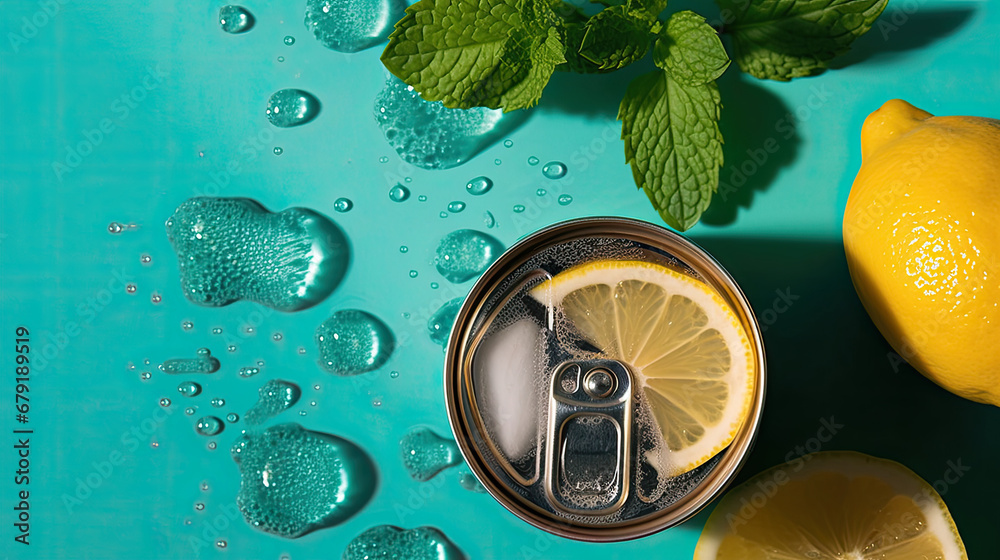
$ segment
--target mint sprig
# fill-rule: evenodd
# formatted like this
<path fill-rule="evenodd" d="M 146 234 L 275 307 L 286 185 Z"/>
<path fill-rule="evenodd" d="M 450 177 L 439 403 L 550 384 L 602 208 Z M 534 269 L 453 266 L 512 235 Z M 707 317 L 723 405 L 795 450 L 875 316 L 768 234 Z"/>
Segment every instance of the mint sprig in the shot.
<path fill-rule="evenodd" d="M 718 124 L 721 102 L 715 80 L 727 70 L 731 61 L 717 32 L 697 13 L 682 10 L 661 21 L 660 16 L 668 0 L 595 0 L 606 8 L 590 17 L 563 0 L 419 0 L 396 25 L 381 59 L 387 69 L 417 90 L 426 99 L 453 108 L 490 107 L 510 111 L 536 105 L 553 72 L 558 69 L 584 73 L 603 73 L 619 70 L 647 56 L 650 51 L 657 70 L 634 79 L 619 107 L 626 158 L 637 186 L 644 191 L 666 224 L 682 231 L 692 227 L 707 208 L 718 185 L 722 157 L 722 140 Z M 716 0 L 724 12 L 724 32 L 731 34 L 736 61 L 741 69 L 759 78 L 783 80 L 822 73 L 830 59 L 846 51 L 856 38 L 869 30 L 889 0 Z"/>

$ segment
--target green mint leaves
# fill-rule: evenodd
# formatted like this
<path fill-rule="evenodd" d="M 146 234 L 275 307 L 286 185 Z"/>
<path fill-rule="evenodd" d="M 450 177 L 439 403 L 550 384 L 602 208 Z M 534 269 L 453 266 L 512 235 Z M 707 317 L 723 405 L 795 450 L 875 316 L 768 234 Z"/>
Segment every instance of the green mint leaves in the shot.
<path fill-rule="evenodd" d="M 724 20 L 728 15 L 735 21 L 726 24 L 725 30 L 732 34 L 736 60 L 742 70 L 759 78 L 786 81 L 793 78 L 814 75 L 824 71 L 829 60 L 847 51 L 855 39 L 868 31 L 887 5 L 888 0 L 716 0 L 723 12 Z"/>
<path fill-rule="evenodd" d="M 563 46 L 557 27 L 552 24 L 558 19 L 547 0 L 422 0 L 406 9 L 406 15 L 398 22 L 381 59 L 386 68 L 419 91 L 429 101 L 442 101 L 446 107 L 463 108 L 481 106 L 508 111 L 532 106 L 536 103 L 556 66 L 564 61 Z"/>
<path fill-rule="evenodd" d="M 589 73 L 614 72 L 644 58 L 651 51 L 656 70 L 632 80 L 619 107 L 626 159 L 634 178 L 667 224 L 682 231 L 695 225 L 716 191 L 723 158 L 719 119 L 722 100 L 715 82 L 732 64 L 716 30 L 694 11 L 680 11 L 663 20 L 659 18 L 668 0 L 590 0 L 605 7 L 590 17 L 565 0 L 418 0 L 397 24 L 381 59 L 386 68 L 431 101 L 439 101 L 451 108 L 491 107 L 508 111 L 535 106 L 555 70 Z M 821 73 L 830 59 L 846 51 L 856 38 L 869 30 L 889 0 L 717 0 L 740 69 L 760 78 L 784 80 Z"/>
<path fill-rule="evenodd" d="M 721 99 L 714 81 L 731 64 L 718 36 L 702 17 L 692 12 L 679 12 L 672 16 L 657 38 L 653 56 L 655 64 L 662 69 L 639 77 L 628 88 L 619 109 L 626 159 L 631 167 L 636 185 L 642 188 L 667 225 L 683 231 L 694 225 L 707 208 L 718 185 L 719 167 L 723 164 L 722 137 L 718 127 Z"/>

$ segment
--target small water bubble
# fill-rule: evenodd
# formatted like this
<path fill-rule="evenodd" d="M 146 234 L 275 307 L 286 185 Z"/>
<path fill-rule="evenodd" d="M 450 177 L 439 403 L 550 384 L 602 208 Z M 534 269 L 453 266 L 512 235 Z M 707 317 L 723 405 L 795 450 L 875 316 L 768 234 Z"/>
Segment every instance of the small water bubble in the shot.
<path fill-rule="evenodd" d="M 500 166 L 502 164 L 502 160 L 500 158 L 496 158 L 494 161 L 494 163 L 496 166 Z"/>
<path fill-rule="evenodd" d="M 256 329 L 252 326 L 247 326 L 245 327 L 244 328 L 244 333 L 250 335 L 254 334 Z"/>
<path fill-rule="evenodd" d="M 417 270 L 410 270 L 409 273 L 409 277 L 412 278 L 416 278 L 418 275 L 419 274 Z"/>
<path fill-rule="evenodd" d="M 254 19 L 251 13 L 245 7 L 234 5 L 227 5 L 220 8 L 219 15 L 219 22 L 222 30 L 227 33 L 234 34 L 242 33 L 249 30 L 254 25 Z"/>
<path fill-rule="evenodd" d="M 404 177 L 404 182 L 409 183 L 413 182 L 412 181 L 412 177 L 406 176 L 408 177 Z"/>
<path fill-rule="evenodd" d="M 158 442 L 154 440 L 155 441 L 151 441 L 150 446 L 155 449 L 159 447 L 159 443 Z"/>
<path fill-rule="evenodd" d="M 145 381 L 151 379 L 151 373 L 147 371 L 141 373 L 141 379 Z"/>
<path fill-rule="evenodd" d="M 274 155 L 279 156 L 283 154 L 283 148 L 279 146 L 273 147 L 273 151 Z"/>
<path fill-rule="evenodd" d="M 310 406 L 314 406 L 313 407 L 317 406 L 317 401 L 314 400 L 309 402 Z"/>
<path fill-rule="evenodd" d="M 513 141 L 510 139 L 506 139 L 503 144 L 504 144 L 505 147 L 510 148 L 514 145 Z"/>
<path fill-rule="evenodd" d="M 195 382 L 191 381 L 185 381 L 187 382 L 182 382 L 178 385 L 177 389 L 180 394 L 186 397 L 194 397 L 200 394 L 202 390 L 201 385 Z"/>
<path fill-rule="evenodd" d="M 300 410 L 299 413 L 300 416 L 306 416 L 307 414 L 308 413 L 304 410 Z"/>
<path fill-rule="evenodd" d="M 530 156 L 527 161 L 528 165 L 534 166 L 538 164 L 540 160 L 536 157 L 534 156 Z"/>
<path fill-rule="evenodd" d="M 317 391 L 321 390 L 321 385 L 319 384 L 314 384 L 313 387 L 313 389 Z"/>
<path fill-rule="evenodd" d="M 288 35 L 284 37 L 284 44 L 290 46 L 295 44 L 295 39 L 292 35 Z"/>
<path fill-rule="evenodd" d="M 404 245 L 402 246 L 400 246 L 399 251 L 401 253 L 407 253 L 408 251 L 408 247 Z"/>
<path fill-rule="evenodd" d="M 382 403 L 381 399 L 375 399 L 372 401 L 372 405 L 375 407 L 381 407 Z"/>
<path fill-rule="evenodd" d="M 227 351 L 231 353 L 236 352 L 237 348 L 237 346 L 235 345 L 228 345 L 227 347 Z"/>
<path fill-rule="evenodd" d="M 214 441 L 212 441 L 207 444 L 207 448 L 210 450 L 215 450 L 217 447 L 217 443 Z"/>
<path fill-rule="evenodd" d="M 394 370 L 390 372 L 390 377 L 394 379 L 399 377 L 400 373 L 397 371 Z"/>
<path fill-rule="evenodd" d="M 383 163 L 387 163 L 389 160 L 390 159 L 386 156 L 382 156 L 379 158 L 379 162 L 385 164 Z"/>
<path fill-rule="evenodd" d="M 512 210 L 516 213 L 521 213 L 525 211 L 525 206 L 520 204 L 518 204 L 513 206 Z"/>
<path fill-rule="evenodd" d="M 142 254 L 140 257 L 140 262 L 143 264 L 150 264 L 152 261 L 152 257 L 148 254 Z"/>
<path fill-rule="evenodd" d="M 191 330 L 194 326 L 192 321 L 183 321 L 181 325 L 182 329 L 186 331 Z"/>
<path fill-rule="evenodd" d="M 449 212 L 454 213 L 459 213 L 463 211 L 466 207 L 465 203 L 461 201 L 454 201 L 449 204 L 447 208 Z"/>
<path fill-rule="evenodd" d="M 277 59 L 278 63 L 283 62 L 285 61 L 285 57 L 281 56 L 278 56 Z"/>
<path fill-rule="evenodd" d="M 131 284 L 131 283 L 126 285 L 126 292 L 130 294 L 132 294 L 136 293 L 137 289 L 137 288 L 136 284 Z"/>
<path fill-rule="evenodd" d="M 436 282 L 431 282 L 430 285 L 431 289 L 437 289 L 439 288 L 439 284 Z"/>
<path fill-rule="evenodd" d="M 279 332 L 274 332 L 271 337 L 273 341 L 278 342 L 282 340 L 283 338 L 283 334 Z"/>
<path fill-rule="evenodd" d="M 254 376 L 258 374 L 260 370 L 255 367 L 242 367 L 238 372 L 240 377 L 245 378 L 249 378 Z"/>
<path fill-rule="evenodd" d="M 408 312 L 402 312 L 401 315 L 404 319 L 409 319 L 411 316 L 412 315 Z"/>
<path fill-rule="evenodd" d="M 205 416 L 198 420 L 195 427 L 197 433 L 206 436 L 214 436 L 221 432 L 224 428 L 224 423 L 218 417 L 212 416 Z"/>
<path fill-rule="evenodd" d="M 409 189 L 401 184 L 397 184 L 390 189 L 388 195 L 390 199 L 394 202 L 402 202 L 406 200 L 410 197 L 410 193 Z"/>
<path fill-rule="evenodd" d="M 543 167 L 542 172 L 545 177 L 551 179 L 559 179 L 565 176 L 567 172 L 567 166 L 561 162 L 553 161 L 548 163 Z"/>
<path fill-rule="evenodd" d="M 341 213 L 345 213 L 349 211 L 353 208 L 353 203 L 350 199 L 343 197 L 337 199 L 334 203 L 334 210 Z"/>
<path fill-rule="evenodd" d="M 304 347 L 299 347 L 298 349 L 298 353 L 301 355 L 305 355 L 306 353 L 306 348 Z"/>
<path fill-rule="evenodd" d="M 151 360 L 149 358 L 145 358 L 143 361 L 143 362 L 145 365 L 149 365 L 151 364 Z"/>
<path fill-rule="evenodd" d="M 203 511 L 205 507 L 205 504 L 201 502 L 196 502 L 194 505 L 195 510 L 198 511 Z"/>
<path fill-rule="evenodd" d="M 111 222 L 107 228 L 108 232 L 112 234 L 118 234 L 122 233 L 125 229 L 124 225 L 118 222 Z"/>
<path fill-rule="evenodd" d="M 488 228 L 492 228 L 496 226 L 496 221 L 494 216 L 491 211 L 484 212 L 484 224 Z"/>
<path fill-rule="evenodd" d="M 160 406 L 165 408 L 170 406 L 172 401 L 168 398 L 161 398 L 159 402 Z"/>
<path fill-rule="evenodd" d="M 209 489 L 209 485 L 207 481 L 203 481 L 200 486 L 200 489 L 203 491 L 208 491 Z"/>
<path fill-rule="evenodd" d="M 157 293 L 153 293 L 150 298 L 151 302 L 155 304 L 159 304 L 162 300 L 162 296 L 161 295 Z"/>
<path fill-rule="evenodd" d="M 493 186 L 493 181 L 487 177 L 483 176 L 479 176 L 469 181 L 466 186 L 466 189 L 468 193 L 475 196 L 479 196 L 485 194 L 490 191 Z"/>
<path fill-rule="evenodd" d="M 212 334 L 216 335 L 220 335 L 223 333 L 223 329 L 220 327 L 216 327 L 211 330 Z"/>
<path fill-rule="evenodd" d="M 224 399 L 220 397 L 216 397 L 211 400 L 210 403 L 213 407 L 220 408 L 224 406 L 225 406 L 225 401 Z"/>
<path fill-rule="evenodd" d="M 265 364 L 266 363 L 262 360 L 257 360 L 256 364 L 257 364 L 258 367 L 263 367 Z"/>
<path fill-rule="evenodd" d="M 425 195 L 419 195 L 418 197 L 418 201 L 422 202 L 426 202 L 427 200 L 427 196 Z"/>
<path fill-rule="evenodd" d="M 197 408 L 197 407 L 192 406 L 190 407 L 186 407 L 184 411 L 186 415 L 192 415 L 196 412 Z"/>
<path fill-rule="evenodd" d="M 239 416 L 236 412 L 231 412 L 227 414 L 226 419 L 229 423 L 234 423 L 238 421 L 239 420 Z"/>
<path fill-rule="evenodd" d="M 449 216 L 448 212 L 442 211 L 439 213 L 439 217 L 442 218 L 446 218 Z"/>
<path fill-rule="evenodd" d="M 227 541 L 223 539 L 219 539 L 215 543 L 218 549 L 226 549 L 228 545 Z"/>
<path fill-rule="evenodd" d="M 557 199 L 558 203 L 563 206 L 569 205 L 573 201 L 573 197 L 568 194 L 562 194 Z"/>
<path fill-rule="evenodd" d="M 265 112 L 270 123 L 277 127 L 286 128 L 306 124 L 315 118 L 319 113 L 321 105 L 318 99 L 312 94 L 303 90 L 292 88 L 286 88 L 273 93 L 269 98 Z"/>
<path fill-rule="evenodd" d="M 546 189 L 542 188 L 538 188 L 537 190 L 536 188 L 536 194 L 537 196 L 542 197 L 546 195 L 547 193 Z"/>

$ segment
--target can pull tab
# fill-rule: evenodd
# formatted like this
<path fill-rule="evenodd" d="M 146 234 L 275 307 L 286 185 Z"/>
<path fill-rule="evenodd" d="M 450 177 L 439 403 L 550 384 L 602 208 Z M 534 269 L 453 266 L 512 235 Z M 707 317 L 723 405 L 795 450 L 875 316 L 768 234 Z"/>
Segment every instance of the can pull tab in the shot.
<path fill-rule="evenodd" d="M 630 375 L 626 366 L 614 360 L 588 360 L 561 363 L 556 369 L 551 390 L 548 442 L 548 456 L 545 478 L 546 492 L 553 507 L 570 513 L 588 515 L 608 514 L 616 510 L 624 503 L 629 491 L 632 392 Z"/>

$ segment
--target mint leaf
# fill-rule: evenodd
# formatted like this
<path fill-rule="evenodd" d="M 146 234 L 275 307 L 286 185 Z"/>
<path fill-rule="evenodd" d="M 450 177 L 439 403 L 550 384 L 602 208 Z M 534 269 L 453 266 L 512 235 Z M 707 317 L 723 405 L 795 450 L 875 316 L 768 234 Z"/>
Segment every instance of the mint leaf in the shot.
<path fill-rule="evenodd" d="M 653 58 L 656 65 L 665 70 L 676 80 L 693 86 L 712 81 L 722 75 L 731 62 L 716 31 L 705 22 L 705 18 L 691 11 L 682 11 L 672 15 L 665 26 L 660 32 L 653 51 Z"/>
<path fill-rule="evenodd" d="M 650 33 L 654 19 L 641 8 L 636 9 L 625 6 L 613 6 L 605 9 L 582 23 L 570 23 L 565 26 L 567 67 L 578 72 L 608 72 L 620 69 L 642 58 L 648 50 L 650 41 Z"/>
<path fill-rule="evenodd" d="M 629 86 L 619 109 L 626 159 L 631 166 L 636 185 L 641 187 L 667 224 L 682 231 L 694 225 L 709 204 L 712 194 L 718 186 L 719 169 L 723 161 L 721 134 L 717 126 L 721 104 L 718 89 L 714 82 L 692 85 L 676 80 L 667 71 L 657 70 L 635 79 Z"/>
<path fill-rule="evenodd" d="M 786 81 L 793 78 L 818 74 L 824 71 L 829 60 L 847 51 L 855 39 L 868 31 L 887 4 L 888 0 L 764 0 L 760 1 L 734 0 L 716 0 L 724 14 L 731 13 L 735 19 L 734 23 L 726 25 L 725 29 L 733 35 L 735 58 L 741 69 L 759 78 Z"/>
<path fill-rule="evenodd" d="M 438 101 L 451 108 L 490 107 L 508 111 L 532 106 L 537 102 L 556 65 L 563 62 L 563 47 L 557 28 L 558 19 L 548 0 L 421 0 L 407 8 L 405 17 L 399 21 L 381 58 L 386 68 L 414 88 L 427 100 Z"/>

